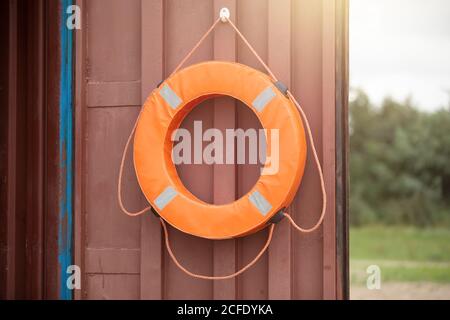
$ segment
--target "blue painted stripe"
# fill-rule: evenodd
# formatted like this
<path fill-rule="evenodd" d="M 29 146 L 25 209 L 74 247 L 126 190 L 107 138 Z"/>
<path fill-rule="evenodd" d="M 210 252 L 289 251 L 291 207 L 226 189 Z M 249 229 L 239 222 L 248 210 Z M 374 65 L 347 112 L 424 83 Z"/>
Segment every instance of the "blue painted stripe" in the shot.
<path fill-rule="evenodd" d="M 68 276 L 67 271 L 68 266 L 72 265 L 73 231 L 73 129 L 73 104 L 72 93 L 73 71 L 73 32 L 66 27 L 66 21 L 68 16 L 66 12 L 68 6 L 72 5 L 72 0 L 60 0 L 61 6 L 60 36 L 61 48 L 60 92 L 60 104 L 59 109 L 60 113 L 59 128 L 60 133 L 59 138 L 60 175 L 62 192 L 60 195 L 58 252 L 58 256 L 60 275 L 60 281 L 59 298 L 63 300 L 68 300 L 72 299 L 72 292 L 67 286 L 67 280 Z"/>

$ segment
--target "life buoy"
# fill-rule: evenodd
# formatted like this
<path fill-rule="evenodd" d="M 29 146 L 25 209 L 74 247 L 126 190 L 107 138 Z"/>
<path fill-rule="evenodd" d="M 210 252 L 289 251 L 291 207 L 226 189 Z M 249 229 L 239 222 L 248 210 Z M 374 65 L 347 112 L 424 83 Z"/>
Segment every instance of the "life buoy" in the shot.
<path fill-rule="evenodd" d="M 137 123 L 134 141 L 134 165 L 139 184 L 146 198 L 156 212 L 166 221 L 174 227 L 185 233 L 208 239 L 224 239 L 240 237 L 259 230 L 268 224 L 276 214 L 291 203 L 301 182 L 305 166 L 307 149 L 305 132 L 301 118 L 295 105 L 266 74 L 241 64 L 229 62 L 211 61 L 190 66 L 177 72 L 167 79 L 152 92 L 145 103 Z M 199 103 L 209 98 L 222 95 L 229 96 L 241 101 L 255 113 L 264 129 L 279 129 L 279 164 L 277 172 L 269 174 L 262 173 L 254 187 L 244 196 L 232 203 L 223 205 L 212 205 L 202 201 L 189 192 L 178 176 L 172 157 L 173 142 L 171 138 L 172 134 L 181 124 L 186 115 Z M 267 150 L 271 150 L 271 140 L 267 139 Z"/>

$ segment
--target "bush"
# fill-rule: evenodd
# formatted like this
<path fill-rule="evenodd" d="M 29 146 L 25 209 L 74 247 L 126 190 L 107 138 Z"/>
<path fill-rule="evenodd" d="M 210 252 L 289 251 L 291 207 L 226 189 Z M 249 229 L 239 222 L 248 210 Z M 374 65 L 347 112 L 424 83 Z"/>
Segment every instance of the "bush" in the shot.
<path fill-rule="evenodd" d="M 373 106 L 365 94 L 359 90 L 355 99 L 350 104 L 350 220 L 353 225 L 361 225 L 378 223 L 393 224 L 403 224 L 421 226 L 450 226 L 450 112 L 444 109 L 433 113 L 422 112 L 413 107 L 409 101 L 400 103 L 388 98 L 378 107 Z"/>

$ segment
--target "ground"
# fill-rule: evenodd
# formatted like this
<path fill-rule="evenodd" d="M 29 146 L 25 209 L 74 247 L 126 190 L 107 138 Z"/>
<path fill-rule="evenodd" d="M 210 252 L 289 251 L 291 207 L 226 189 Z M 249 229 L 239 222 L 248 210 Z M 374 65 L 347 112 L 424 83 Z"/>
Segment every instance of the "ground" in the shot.
<path fill-rule="evenodd" d="M 423 229 L 400 227 L 374 226 L 376 227 L 352 228 L 350 234 L 350 247 L 351 299 L 450 299 L 450 229 Z M 369 275 L 366 268 L 373 266 L 379 266 L 381 283 L 380 289 L 368 290 L 366 283 Z"/>

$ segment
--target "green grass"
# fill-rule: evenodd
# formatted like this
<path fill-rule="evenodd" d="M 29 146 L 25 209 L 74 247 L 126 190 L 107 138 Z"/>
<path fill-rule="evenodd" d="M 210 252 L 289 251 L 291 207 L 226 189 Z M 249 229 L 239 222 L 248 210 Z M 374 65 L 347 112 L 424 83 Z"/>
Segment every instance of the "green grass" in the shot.
<path fill-rule="evenodd" d="M 378 260 L 356 260 L 352 259 L 350 264 L 351 270 L 351 280 L 352 284 L 357 284 L 361 285 L 365 283 L 367 276 L 366 270 L 369 265 L 377 265 L 380 267 L 382 280 L 384 282 L 425 282 L 446 283 L 450 283 L 450 263 L 436 263 L 416 262 L 418 263 L 409 262 Z"/>
<path fill-rule="evenodd" d="M 382 281 L 387 282 L 424 282 L 450 283 L 450 230 L 442 229 L 421 229 L 401 227 L 392 227 L 377 226 L 373 227 L 352 228 L 350 232 L 351 279 L 354 284 L 364 283 L 367 277 L 366 268 L 370 265 L 378 265 L 381 269 Z"/>
<path fill-rule="evenodd" d="M 446 229 L 421 229 L 402 227 L 394 227 L 377 226 L 373 227 L 352 228 L 350 232 L 350 254 L 352 259 L 365 260 L 371 259 L 382 260 L 407 261 L 446 262 L 450 262 L 450 230 Z"/>

